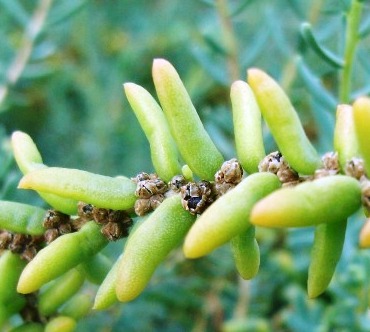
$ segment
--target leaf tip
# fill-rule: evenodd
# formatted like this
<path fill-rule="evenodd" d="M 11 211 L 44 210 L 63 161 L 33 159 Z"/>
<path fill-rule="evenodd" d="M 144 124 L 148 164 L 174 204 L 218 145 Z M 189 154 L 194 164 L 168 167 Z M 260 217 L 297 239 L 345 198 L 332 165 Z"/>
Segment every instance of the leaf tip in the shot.
<path fill-rule="evenodd" d="M 22 177 L 18 184 L 17 188 L 20 189 L 30 189 L 31 187 L 30 188 L 29 177 L 27 176 L 23 176 L 25 177 Z"/>

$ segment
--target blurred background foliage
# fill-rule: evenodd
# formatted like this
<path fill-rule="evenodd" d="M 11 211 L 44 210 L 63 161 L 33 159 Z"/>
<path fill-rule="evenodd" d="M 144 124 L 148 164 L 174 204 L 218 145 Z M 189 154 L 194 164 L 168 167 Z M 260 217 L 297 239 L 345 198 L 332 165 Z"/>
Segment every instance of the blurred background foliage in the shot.
<path fill-rule="evenodd" d="M 319 55 L 301 34 L 301 23 L 310 22 L 315 39 L 324 48 L 343 58 L 345 43 L 346 15 L 350 6 L 349 0 L 259 0 L 197 0 L 181 1 L 159 0 L 93 1 L 81 0 L 0 0 L 1 45 L 0 60 L 0 186 L 1 198 L 43 205 L 42 201 L 32 193 L 18 191 L 16 187 L 20 174 L 12 158 L 9 146 L 9 136 L 15 130 L 25 131 L 33 137 L 48 165 L 83 169 L 107 175 L 134 175 L 140 171 L 152 171 L 148 144 L 122 92 L 122 83 L 132 81 L 155 93 L 150 73 L 153 58 L 162 57 L 168 59 L 179 72 L 208 131 L 227 159 L 235 155 L 229 95 L 230 84 L 235 80 L 246 78 L 246 69 L 253 66 L 262 68 L 278 80 L 287 92 L 299 113 L 309 137 L 321 153 L 331 150 L 336 106 L 340 102 L 339 91 L 341 70 Z M 239 280 L 227 245 L 205 258 L 192 261 L 183 259 L 180 249 L 172 254 L 156 273 L 149 287 L 139 298 L 129 304 L 118 304 L 106 312 L 94 313 L 79 322 L 78 331 L 361 331 L 370 331 L 369 300 L 370 252 L 358 249 L 358 234 L 364 216 L 360 213 L 350 221 L 342 259 L 328 291 L 317 300 L 307 300 L 306 280 L 314 229 L 284 230 L 258 230 L 257 235 L 261 249 L 261 267 L 258 276 L 250 282 Z M 354 63 L 350 99 L 370 91 L 370 3 L 366 0 L 363 5 L 359 42 Z M 122 249 L 122 242 L 110 245 L 106 252 L 113 260 Z M 276 148 L 267 128 L 264 128 L 266 149 L 269 153 Z M 90 285 L 85 292 L 96 291 Z"/>

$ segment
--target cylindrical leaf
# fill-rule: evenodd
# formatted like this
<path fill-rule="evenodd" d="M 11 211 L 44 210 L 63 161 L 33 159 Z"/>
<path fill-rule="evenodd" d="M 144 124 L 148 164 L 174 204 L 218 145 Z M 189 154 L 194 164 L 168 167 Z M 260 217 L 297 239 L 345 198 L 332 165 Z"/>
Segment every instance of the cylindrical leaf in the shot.
<path fill-rule="evenodd" d="M 153 63 L 153 78 L 157 94 L 161 105 L 168 121 L 172 135 L 175 140 L 180 153 L 184 160 L 195 174 L 205 180 L 213 180 L 214 175 L 220 167 L 224 160 L 221 154 L 218 150 L 205 130 L 202 123 L 182 82 L 174 67 L 167 61 L 163 59 L 155 59 Z"/>
<path fill-rule="evenodd" d="M 367 175 L 370 175 L 370 137 L 369 133 L 370 115 L 370 98 L 366 97 L 362 97 L 357 99 L 353 105 L 353 109 L 355 126 L 356 132 L 361 154 L 365 162 L 365 166 Z"/>
<path fill-rule="evenodd" d="M 245 170 L 250 174 L 258 171 L 258 166 L 260 162 L 265 156 L 265 151 L 263 142 L 261 113 L 256 100 L 252 91 L 248 84 L 242 81 L 237 81 L 232 84 L 230 96 L 231 96 L 234 130 L 236 149 L 238 159 Z"/>
<path fill-rule="evenodd" d="M 72 297 L 72 296 L 76 294 L 83 284 L 85 280 L 85 276 L 77 269 L 72 269 L 56 280 L 43 292 L 39 296 L 38 303 L 38 307 L 41 314 L 45 316 L 49 316 L 57 311 L 57 309 Z"/>
<path fill-rule="evenodd" d="M 79 293 L 72 297 L 60 310 L 61 315 L 70 317 L 76 320 L 78 320 L 82 318 L 87 315 L 90 311 L 92 306 L 92 295 L 88 294 Z"/>
<path fill-rule="evenodd" d="M 267 124 L 278 146 L 281 153 L 293 169 L 302 174 L 313 174 L 318 167 L 322 164 L 319 156 L 307 137 L 305 133 L 299 118 L 288 97 L 276 81 L 261 70 L 254 68 L 248 70 L 248 81 L 256 97 L 262 113 L 263 117 Z"/>
<path fill-rule="evenodd" d="M 114 264 L 111 269 L 106 276 L 106 277 L 101 284 L 97 292 L 94 303 L 93 309 L 102 310 L 106 309 L 118 301 L 116 293 L 117 278 L 118 274 L 118 270 L 122 256 L 120 256 Z"/>
<path fill-rule="evenodd" d="M 342 175 L 337 175 L 317 179 L 311 182 L 305 182 L 294 187 L 285 187 L 271 194 L 258 202 L 254 207 L 251 214 L 251 221 L 254 225 L 268 227 L 303 227 L 317 225 L 323 223 L 328 223 L 337 222 L 346 219 L 356 211 L 361 205 L 361 190 L 359 182 L 353 178 Z"/>
<path fill-rule="evenodd" d="M 45 168 L 48 167 L 43 164 L 42 158 L 35 144 L 30 136 L 20 131 L 15 131 L 12 135 L 11 139 L 12 147 L 15 159 L 22 173 L 26 174 L 34 170 Z M 55 209 L 64 213 L 71 215 L 75 214 L 77 211 L 77 202 L 71 199 L 58 197 L 57 195 L 39 192 L 38 193 L 42 198 L 42 199 Z"/>
<path fill-rule="evenodd" d="M 231 239 L 230 243 L 236 267 L 239 274 L 244 280 L 249 280 L 256 276 L 258 272 L 260 264 L 260 253 L 258 244 L 255 238 L 255 227 L 251 226 L 244 232 L 238 235 Z"/>
<path fill-rule="evenodd" d="M 43 220 L 46 213 L 44 209 L 30 205 L 21 203 L 6 201 L 0 201 L 0 229 L 5 229 L 9 231 L 18 233 L 34 235 L 41 235 L 44 233 Z"/>
<path fill-rule="evenodd" d="M 172 136 L 166 119 L 160 107 L 150 93 L 140 86 L 133 83 L 126 83 L 124 86 L 124 90 L 131 106 L 150 144 L 151 157 L 154 168 L 159 177 L 168 182 L 172 177 L 181 173 L 181 166 L 178 160 L 178 153 L 175 142 Z"/>
<path fill-rule="evenodd" d="M 46 324 L 45 328 L 45 332 L 62 332 L 60 331 L 67 332 L 71 332 L 75 331 L 75 330 L 77 323 L 73 318 L 66 316 L 59 316 L 53 318 Z"/>
<path fill-rule="evenodd" d="M 360 157 L 359 147 L 357 138 L 356 134 L 352 107 L 349 105 L 342 104 L 338 105 L 336 115 L 336 122 L 334 136 L 334 149 L 338 154 L 341 168 L 344 170 L 347 162 L 355 157 Z"/>
<path fill-rule="evenodd" d="M 100 231 L 100 225 L 93 222 L 88 222 L 77 232 L 63 235 L 58 238 L 40 251 L 32 261 L 30 261 L 23 271 L 18 282 L 17 291 L 21 293 L 30 293 L 35 291 L 48 282 L 60 276 L 83 261 L 96 254 L 108 244 L 108 241 Z"/>
<path fill-rule="evenodd" d="M 112 263 L 110 259 L 102 253 L 97 254 L 88 258 L 87 261 L 83 262 L 78 266 L 83 271 L 85 275 L 87 280 L 95 284 L 100 285 L 111 268 L 112 267 Z"/>
<path fill-rule="evenodd" d="M 131 208 L 135 205 L 136 198 L 135 194 L 136 184 L 128 178 L 120 177 L 115 178 L 92 173 L 76 169 L 72 169 L 53 167 L 33 171 L 25 175 L 21 180 L 19 184 L 19 188 L 26 189 L 30 189 L 55 194 L 62 197 L 69 198 L 88 203 L 104 208 L 119 210 L 126 210 Z"/>
<path fill-rule="evenodd" d="M 7 250 L 0 253 L 0 306 L 2 305 L 6 306 L 6 309 L 9 309 L 9 305 L 15 302 L 20 302 L 25 304 L 25 299 L 19 294 L 18 294 L 16 289 L 18 280 L 26 264 L 26 262 L 20 258 L 20 256 Z"/>
<path fill-rule="evenodd" d="M 125 247 L 124 252 L 118 270 L 116 290 L 117 298 L 121 301 L 129 301 L 135 298 L 141 293 L 148 283 L 158 265 L 164 260 L 171 250 L 178 246 L 191 226 L 196 217 L 183 209 L 180 197 L 176 195 L 166 199 L 143 223 L 134 233 Z"/>
<path fill-rule="evenodd" d="M 345 235 L 347 220 L 342 220 L 338 222 L 320 224 L 316 227 L 314 241 L 311 253 L 311 260 L 309 268 L 307 285 L 308 289 L 308 294 L 311 299 L 318 296 L 324 292 L 328 286 L 331 280 L 338 262 L 341 256 Z"/>

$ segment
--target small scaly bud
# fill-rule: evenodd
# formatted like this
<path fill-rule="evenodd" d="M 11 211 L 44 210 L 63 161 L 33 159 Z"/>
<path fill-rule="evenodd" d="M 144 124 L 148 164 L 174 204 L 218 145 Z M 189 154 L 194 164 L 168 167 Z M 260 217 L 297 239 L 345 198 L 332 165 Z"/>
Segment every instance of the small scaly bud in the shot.
<path fill-rule="evenodd" d="M 181 188 L 182 206 L 188 211 L 192 214 L 201 214 L 213 201 L 213 195 L 212 186 L 210 182 L 206 181 L 202 181 L 198 182 L 191 182 Z"/>
<path fill-rule="evenodd" d="M 266 156 L 260 163 L 258 167 L 260 172 L 269 172 L 277 175 L 279 179 L 283 184 L 294 183 L 298 183 L 299 179 L 298 173 L 290 167 L 290 166 L 279 151 L 275 151 Z"/>
<path fill-rule="evenodd" d="M 101 233 L 110 241 L 116 241 L 121 238 L 124 237 L 128 236 L 128 229 L 121 223 L 111 222 L 107 222 L 109 223 L 104 224 L 101 229 Z"/>
<path fill-rule="evenodd" d="M 68 223 L 70 218 L 70 216 L 58 211 L 54 210 L 48 210 L 44 219 L 43 224 L 44 228 L 50 229 L 51 228 L 56 228 L 61 224 Z"/>
<path fill-rule="evenodd" d="M 94 208 L 92 204 L 88 204 L 80 201 L 78 204 L 77 209 L 78 207 L 78 216 L 82 219 L 88 221 L 92 220 L 93 218 L 93 210 Z"/>
<path fill-rule="evenodd" d="M 363 159 L 354 157 L 350 160 L 346 162 L 345 168 L 344 171 L 346 175 L 353 177 L 359 180 L 361 177 L 365 175 L 365 167 Z"/>
<path fill-rule="evenodd" d="M 93 218 L 95 221 L 96 222 L 100 224 L 104 224 L 108 222 L 109 209 L 94 207 L 93 210 Z"/>

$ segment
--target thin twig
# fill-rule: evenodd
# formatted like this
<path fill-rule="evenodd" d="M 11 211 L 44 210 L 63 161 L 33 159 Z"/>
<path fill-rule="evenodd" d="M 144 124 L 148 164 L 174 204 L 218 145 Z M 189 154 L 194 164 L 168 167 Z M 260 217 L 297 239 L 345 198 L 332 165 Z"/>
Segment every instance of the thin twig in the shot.
<path fill-rule="evenodd" d="M 341 74 L 340 80 L 339 93 L 339 99 L 341 103 L 349 103 L 350 101 L 351 86 L 352 80 L 352 71 L 354 62 L 354 58 L 357 46 L 359 39 L 359 28 L 362 10 L 363 6 L 362 2 L 357 0 L 353 0 L 350 11 L 347 15 L 347 25 L 345 43 L 346 41 L 344 58 L 345 62 L 343 70 Z"/>
<path fill-rule="evenodd" d="M 32 16 L 29 23 L 24 31 L 20 47 L 12 63 L 7 71 L 5 80 L 4 84 L 0 86 L 0 105 L 3 103 L 8 93 L 10 87 L 16 84 L 21 75 L 24 70 L 32 52 L 34 42 L 41 31 L 45 23 L 48 11 L 51 6 L 52 0 L 40 0 L 39 3 Z"/>
<path fill-rule="evenodd" d="M 251 281 L 249 280 L 245 280 L 240 277 L 238 279 L 238 299 L 237 303 L 234 308 L 233 317 L 235 319 L 243 319 L 247 317 L 248 316 L 248 312 L 250 300 L 250 285 Z"/>

